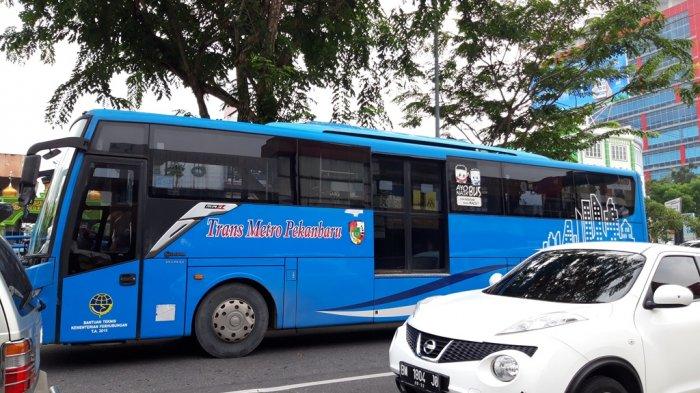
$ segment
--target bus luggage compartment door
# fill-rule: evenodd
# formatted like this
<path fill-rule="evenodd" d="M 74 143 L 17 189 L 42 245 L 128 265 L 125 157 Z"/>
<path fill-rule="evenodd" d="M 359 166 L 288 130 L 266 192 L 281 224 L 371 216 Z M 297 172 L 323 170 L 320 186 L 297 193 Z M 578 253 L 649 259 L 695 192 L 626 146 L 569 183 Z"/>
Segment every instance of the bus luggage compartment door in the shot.
<path fill-rule="evenodd" d="M 173 258 L 171 259 L 148 259 L 144 261 L 143 276 L 143 286 L 141 298 L 141 315 L 140 338 L 154 338 L 177 337 L 184 335 L 187 262 L 186 258 Z"/>
<path fill-rule="evenodd" d="M 306 327 L 372 323 L 374 319 L 373 303 L 374 281 L 374 262 L 372 258 L 298 258 L 297 315 L 297 327 Z"/>

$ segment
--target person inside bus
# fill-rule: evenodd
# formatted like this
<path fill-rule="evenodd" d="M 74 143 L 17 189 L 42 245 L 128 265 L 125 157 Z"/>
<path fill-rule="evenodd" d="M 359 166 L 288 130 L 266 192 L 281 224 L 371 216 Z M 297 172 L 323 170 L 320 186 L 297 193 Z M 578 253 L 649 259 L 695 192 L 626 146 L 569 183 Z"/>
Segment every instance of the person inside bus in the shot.
<path fill-rule="evenodd" d="M 124 255 L 129 253 L 131 249 L 132 237 L 132 214 L 131 210 L 117 210 L 110 213 L 107 220 L 111 232 L 109 236 L 110 240 L 108 249 L 106 251 L 110 254 Z"/>

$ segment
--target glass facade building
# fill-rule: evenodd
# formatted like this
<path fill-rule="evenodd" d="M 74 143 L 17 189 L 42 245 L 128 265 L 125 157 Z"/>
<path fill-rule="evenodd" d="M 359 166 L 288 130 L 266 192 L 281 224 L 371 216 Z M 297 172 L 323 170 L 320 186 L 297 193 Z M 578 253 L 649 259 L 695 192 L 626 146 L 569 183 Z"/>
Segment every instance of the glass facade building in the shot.
<path fill-rule="evenodd" d="M 682 102 L 678 93 L 679 83 L 669 88 L 644 95 L 630 97 L 613 103 L 596 114 L 595 121 L 601 122 L 613 120 L 625 125 L 651 132 L 651 136 L 643 140 L 643 158 L 645 178 L 657 180 L 669 176 L 674 168 L 690 163 L 697 164 L 700 168 L 700 142 L 698 113 L 700 109 L 700 101 L 696 100 L 695 104 L 690 106 Z M 682 38 L 693 40 L 692 55 L 695 64 L 700 64 L 700 0 L 667 0 L 660 3 L 667 20 L 661 35 L 673 39 Z M 655 52 L 651 51 L 640 56 L 627 58 L 627 64 L 642 65 Z M 662 63 L 662 67 L 667 67 L 673 64 L 670 60 Z"/>

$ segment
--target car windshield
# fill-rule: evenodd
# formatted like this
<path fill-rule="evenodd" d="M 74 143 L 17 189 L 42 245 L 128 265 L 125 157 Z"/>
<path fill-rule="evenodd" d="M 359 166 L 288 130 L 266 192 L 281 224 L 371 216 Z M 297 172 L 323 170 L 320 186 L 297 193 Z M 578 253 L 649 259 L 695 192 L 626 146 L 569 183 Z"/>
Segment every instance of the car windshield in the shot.
<path fill-rule="evenodd" d="M 496 295 L 565 303 L 605 303 L 614 301 L 623 297 L 633 285 L 645 262 L 645 257 L 639 254 L 615 251 L 587 250 L 554 250 L 537 253 L 510 272 L 498 283 L 486 289 L 485 293 Z"/>

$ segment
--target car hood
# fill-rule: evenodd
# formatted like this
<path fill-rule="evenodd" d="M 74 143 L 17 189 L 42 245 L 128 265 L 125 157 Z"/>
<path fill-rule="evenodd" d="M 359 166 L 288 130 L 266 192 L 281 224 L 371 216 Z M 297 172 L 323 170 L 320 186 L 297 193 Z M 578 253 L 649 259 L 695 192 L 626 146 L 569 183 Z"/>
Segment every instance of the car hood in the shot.
<path fill-rule="evenodd" d="M 419 330 L 440 336 L 471 341 L 490 341 L 499 333 L 523 320 L 554 312 L 568 312 L 577 314 L 589 320 L 608 317 L 612 312 L 612 304 L 573 304 L 542 301 L 485 294 L 479 290 L 465 292 L 444 296 L 435 297 L 422 304 L 418 312 L 409 320 L 409 324 Z M 527 332 L 513 334 L 529 334 Z M 547 331 L 547 329 L 535 331 Z"/>

